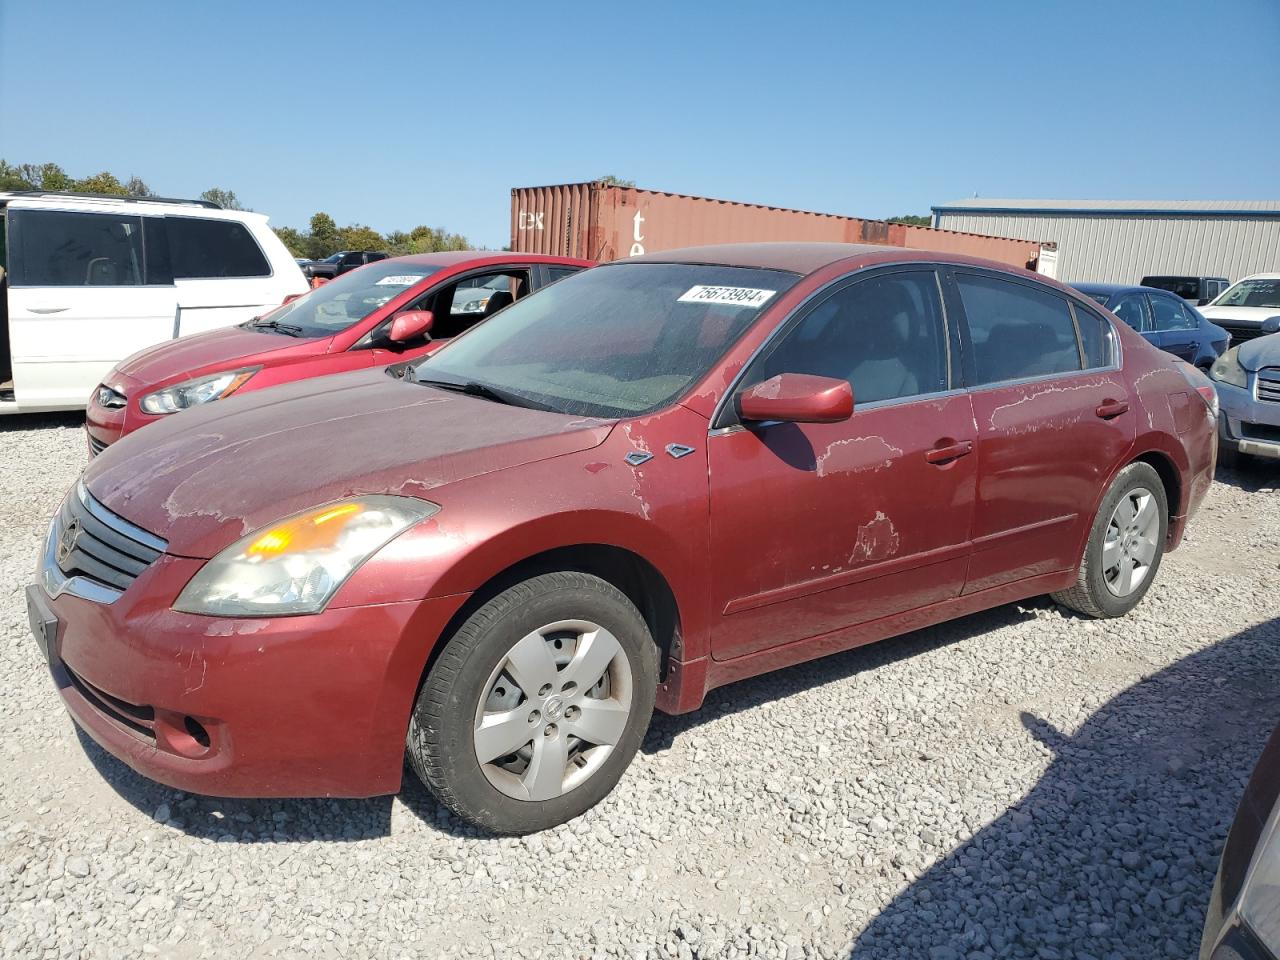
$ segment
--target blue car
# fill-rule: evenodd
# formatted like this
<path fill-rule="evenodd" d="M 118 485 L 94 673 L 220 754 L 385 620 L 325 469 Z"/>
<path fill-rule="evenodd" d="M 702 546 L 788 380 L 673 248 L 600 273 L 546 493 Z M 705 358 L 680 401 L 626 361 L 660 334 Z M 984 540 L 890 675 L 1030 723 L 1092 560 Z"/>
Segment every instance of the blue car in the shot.
<path fill-rule="evenodd" d="M 1155 288 L 1133 285 L 1088 283 L 1074 285 L 1077 290 L 1104 306 L 1154 345 L 1206 371 L 1228 347 L 1229 335 L 1226 330 L 1210 322 L 1193 306 L 1174 293 Z"/>
<path fill-rule="evenodd" d="M 1227 351 L 1212 366 L 1209 375 L 1217 390 L 1220 406 L 1220 441 L 1226 451 L 1280 460 L 1280 316 L 1274 316 L 1261 323 L 1262 335 Z"/>

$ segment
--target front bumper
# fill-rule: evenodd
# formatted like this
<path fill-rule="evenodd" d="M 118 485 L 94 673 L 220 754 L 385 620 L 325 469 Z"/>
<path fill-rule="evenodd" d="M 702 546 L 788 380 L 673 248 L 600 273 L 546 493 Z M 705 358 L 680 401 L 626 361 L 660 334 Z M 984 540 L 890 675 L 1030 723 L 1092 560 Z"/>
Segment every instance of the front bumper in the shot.
<path fill-rule="evenodd" d="M 1280 459 L 1280 402 L 1256 399 L 1253 388 L 1254 376 L 1250 374 L 1250 387 L 1242 388 L 1220 382 L 1215 383 L 1220 401 L 1219 435 L 1222 445 L 1239 452 L 1261 457 Z"/>
<path fill-rule="evenodd" d="M 184 791 L 221 796 L 371 796 L 396 792 L 400 786 L 408 719 L 427 656 L 466 596 L 365 606 L 332 607 L 319 615 L 268 619 L 232 619 L 199 616 L 172 611 L 169 604 L 204 561 L 164 555 L 142 574 L 118 600 L 106 605 L 67 594 L 52 599 L 42 587 L 33 588 L 32 630 L 39 630 L 53 678 L 72 717 L 99 745 L 144 776 Z"/>

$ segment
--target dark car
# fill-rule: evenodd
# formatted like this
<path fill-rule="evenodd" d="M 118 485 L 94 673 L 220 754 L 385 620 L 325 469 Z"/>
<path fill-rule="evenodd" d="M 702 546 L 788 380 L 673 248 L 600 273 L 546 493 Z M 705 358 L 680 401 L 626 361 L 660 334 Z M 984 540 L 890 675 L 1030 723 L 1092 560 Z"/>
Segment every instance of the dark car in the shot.
<path fill-rule="evenodd" d="M 712 246 L 638 256 L 580 271 L 514 303 L 419 361 L 296 382 L 199 406 L 129 435 L 92 460 L 54 518 L 29 600 L 30 621 L 67 708 L 92 738 L 143 774 L 182 790 L 234 796 L 368 796 L 399 791 L 406 760 L 448 808 L 490 830 L 523 834 L 581 815 L 610 792 L 639 748 L 653 711 L 691 712 L 714 687 L 1046 592 L 1088 617 L 1121 617 L 1141 601 L 1213 482 L 1216 397 L 1207 377 L 1155 349 L 1076 291 L 1021 269 L 951 254 L 868 245 L 771 243 Z"/>
<path fill-rule="evenodd" d="M 1270 736 L 1247 787 L 1225 842 L 1210 899 L 1200 952 L 1200 960 L 1276 960 L 1280 955 L 1280 726 Z"/>
<path fill-rule="evenodd" d="M 301 265 L 304 275 L 310 278 L 332 279 L 368 263 L 386 259 L 390 256 L 387 252 L 364 251 L 340 251 L 320 260 Z"/>
<path fill-rule="evenodd" d="M 1108 309 L 1154 345 L 1206 371 L 1226 349 L 1230 338 L 1226 330 L 1210 322 L 1193 307 L 1176 294 L 1151 287 L 1093 283 L 1074 284 L 1076 289 Z"/>
<path fill-rule="evenodd" d="M 1141 286 L 1157 288 L 1171 292 L 1185 300 L 1200 305 L 1205 305 L 1228 288 L 1230 282 L 1224 277 L 1203 277 L 1176 275 L 1154 275 L 1144 277 L 1140 282 Z"/>

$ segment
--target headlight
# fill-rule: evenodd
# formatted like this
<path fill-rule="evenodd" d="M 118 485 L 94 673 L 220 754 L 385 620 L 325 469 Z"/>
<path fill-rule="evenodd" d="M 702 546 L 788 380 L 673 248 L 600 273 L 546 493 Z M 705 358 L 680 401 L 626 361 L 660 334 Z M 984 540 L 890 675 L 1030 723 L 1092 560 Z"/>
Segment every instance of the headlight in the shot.
<path fill-rule="evenodd" d="M 272 527 L 246 536 L 209 561 L 184 588 L 173 607 L 178 611 L 216 616 L 250 617 L 318 613 L 353 572 L 378 550 L 409 527 L 435 514 L 441 508 L 433 503 L 405 497 L 374 495 L 337 502 L 289 518 Z"/>
<path fill-rule="evenodd" d="M 233 393 L 262 368 L 254 367 L 210 375 L 176 384 L 146 395 L 140 401 L 141 410 L 154 415 L 170 414 L 187 408 L 223 398 Z"/>
<path fill-rule="evenodd" d="M 457 312 L 462 313 L 480 313 L 484 311 L 490 298 L 486 297 L 478 300 L 473 300 L 463 304 L 458 308 Z"/>
<path fill-rule="evenodd" d="M 1280 909 L 1276 909 L 1280 893 L 1280 825 L 1274 812 L 1264 833 L 1264 838 L 1257 848 L 1240 900 L 1239 914 L 1260 940 L 1275 954 L 1280 953 Z"/>
<path fill-rule="evenodd" d="M 1227 383 L 1242 388 L 1247 388 L 1247 373 L 1239 362 L 1238 356 L 1239 348 L 1237 347 L 1229 350 L 1217 359 L 1210 369 L 1209 376 L 1216 381 Z"/>

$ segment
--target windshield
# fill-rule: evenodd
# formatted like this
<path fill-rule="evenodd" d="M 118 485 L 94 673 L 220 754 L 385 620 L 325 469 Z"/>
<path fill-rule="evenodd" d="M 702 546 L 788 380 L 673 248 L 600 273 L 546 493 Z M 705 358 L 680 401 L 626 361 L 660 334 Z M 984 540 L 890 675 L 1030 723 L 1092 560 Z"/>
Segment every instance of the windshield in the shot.
<path fill-rule="evenodd" d="M 437 272 L 441 267 L 386 259 L 350 272 L 315 289 L 268 314 L 261 320 L 298 328 L 302 337 L 323 337 L 342 331 L 368 316 L 403 291 Z"/>
<path fill-rule="evenodd" d="M 319 261 L 323 263 L 338 263 L 345 254 L 342 252 L 337 252 Z"/>
<path fill-rule="evenodd" d="M 706 374 L 765 308 L 800 279 L 797 275 L 780 271 L 705 265 L 622 262 L 582 271 L 519 301 L 415 365 L 416 379 L 472 383 L 497 389 L 541 407 L 568 414 L 612 418 L 645 413 L 666 405 Z"/>
<path fill-rule="evenodd" d="M 1280 308 L 1280 279 L 1255 279 L 1253 280 L 1242 280 L 1230 288 L 1212 302 L 1211 306 L 1229 306 L 1271 308 Z"/>

